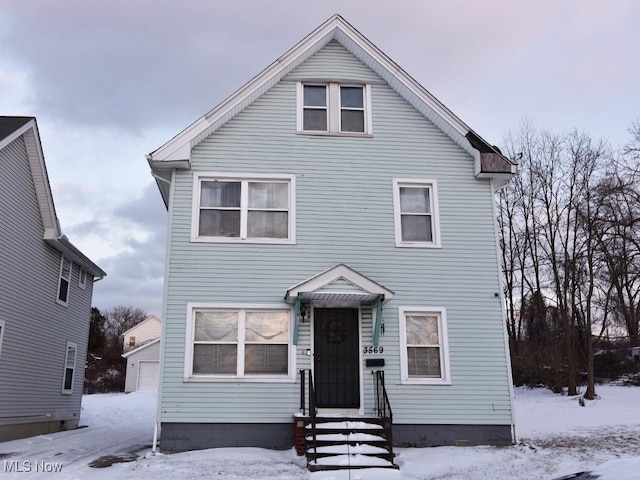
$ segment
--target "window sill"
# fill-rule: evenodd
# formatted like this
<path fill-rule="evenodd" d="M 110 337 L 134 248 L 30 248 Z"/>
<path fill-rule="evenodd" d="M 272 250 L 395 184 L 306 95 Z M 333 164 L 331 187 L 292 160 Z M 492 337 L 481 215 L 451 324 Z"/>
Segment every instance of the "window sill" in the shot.
<path fill-rule="evenodd" d="M 346 137 L 369 138 L 373 138 L 373 134 L 369 133 L 347 132 L 334 132 L 312 131 L 297 131 L 295 134 L 304 136 L 337 137 Z"/>
<path fill-rule="evenodd" d="M 288 376 L 284 377 L 267 376 L 261 377 L 254 377 L 208 376 L 203 375 L 201 376 L 194 376 L 183 378 L 183 383 L 295 383 L 296 379 Z"/>
<path fill-rule="evenodd" d="M 62 391 L 61 394 L 64 395 L 72 395 L 73 393 L 73 391 Z"/>
<path fill-rule="evenodd" d="M 401 384 L 406 385 L 422 385 L 445 386 L 449 386 L 453 384 L 450 380 L 430 378 L 422 378 L 424 379 L 416 378 L 405 379 L 407 378 L 401 380 Z"/>
<path fill-rule="evenodd" d="M 396 247 L 401 248 L 414 248 L 433 249 L 437 249 L 442 248 L 441 243 L 423 242 L 396 242 Z"/>
<path fill-rule="evenodd" d="M 261 244 L 284 245 L 295 245 L 297 241 L 290 239 L 262 239 L 250 238 L 244 239 L 237 237 L 196 237 L 191 239 L 191 243 L 216 243 L 239 244 Z"/>
<path fill-rule="evenodd" d="M 64 302 L 58 299 L 56 299 L 56 303 L 62 306 L 67 307 L 68 307 L 68 301 L 66 302 Z"/>

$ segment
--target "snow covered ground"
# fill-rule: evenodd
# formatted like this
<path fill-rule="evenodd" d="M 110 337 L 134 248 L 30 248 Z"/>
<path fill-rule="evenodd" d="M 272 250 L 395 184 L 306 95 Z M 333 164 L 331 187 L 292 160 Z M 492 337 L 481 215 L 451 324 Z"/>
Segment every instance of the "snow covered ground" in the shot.
<path fill-rule="evenodd" d="M 155 394 L 147 393 L 92 395 L 84 396 L 81 422 L 86 428 L 10 442 L 0 443 L 0 479 L 52 479 L 131 480 L 136 479 L 173 480 L 207 478 L 230 480 L 257 480 L 262 479 L 303 480 L 487 480 L 550 479 L 591 469 L 602 480 L 628 480 L 640 478 L 640 387 L 600 386 L 597 390 L 600 398 L 581 407 L 576 398 L 555 395 L 545 390 L 516 389 L 516 405 L 518 444 L 511 447 L 446 447 L 396 450 L 399 471 L 377 469 L 310 473 L 306 470 L 304 459 L 296 456 L 294 451 L 273 451 L 255 448 L 225 448 L 154 456 L 150 455 L 155 409 Z M 110 464 L 114 457 L 132 461 L 101 468 L 89 466 Z"/>

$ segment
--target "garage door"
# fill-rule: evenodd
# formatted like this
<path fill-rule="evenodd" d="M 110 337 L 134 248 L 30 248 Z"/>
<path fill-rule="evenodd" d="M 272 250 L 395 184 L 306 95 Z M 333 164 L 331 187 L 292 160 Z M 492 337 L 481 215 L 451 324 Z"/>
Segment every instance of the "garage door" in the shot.
<path fill-rule="evenodd" d="M 142 361 L 139 363 L 138 390 L 141 391 L 158 391 L 159 373 L 159 362 L 146 361 Z"/>

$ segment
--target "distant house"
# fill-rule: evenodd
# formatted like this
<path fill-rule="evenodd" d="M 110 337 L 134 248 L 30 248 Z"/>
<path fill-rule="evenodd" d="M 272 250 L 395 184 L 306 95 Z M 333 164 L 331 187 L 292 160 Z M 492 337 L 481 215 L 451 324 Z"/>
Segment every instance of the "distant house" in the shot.
<path fill-rule="evenodd" d="M 0 118 L 0 441 L 76 428 L 80 418 L 85 362 L 94 282 L 103 278 L 106 273 L 75 247 L 62 232 L 55 210 L 36 121 L 33 117 L 4 117 Z"/>
<path fill-rule="evenodd" d="M 509 357 L 501 299 L 501 280 L 495 224 L 494 193 L 515 174 L 515 165 L 473 131 L 345 20 L 336 14 L 233 95 L 147 157 L 169 213 L 169 222 L 160 396 L 161 445 L 166 450 L 232 446 L 290 448 L 294 443 L 303 454 L 310 440 L 327 456 L 345 447 L 333 447 L 328 439 L 306 437 L 303 427 L 327 423 L 324 432 L 348 434 L 356 425 L 374 429 L 388 466 L 392 466 L 391 445 L 421 445 L 511 444 L 514 421 Z M 316 453 L 308 455 L 310 467 L 321 468 L 324 460 Z"/>
<path fill-rule="evenodd" d="M 127 362 L 125 388 L 125 392 L 142 391 L 157 391 L 159 379 L 159 368 L 160 350 L 161 320 L 152 314 L 145 320 L 127 331 L 123 334 L 124 346 L 123 356 Z"/>

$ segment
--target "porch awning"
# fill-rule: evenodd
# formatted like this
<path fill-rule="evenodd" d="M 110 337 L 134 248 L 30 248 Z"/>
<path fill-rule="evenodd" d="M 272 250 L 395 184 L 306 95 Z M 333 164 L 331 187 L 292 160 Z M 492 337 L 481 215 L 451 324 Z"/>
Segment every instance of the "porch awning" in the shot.
<path fill-rule="evenodd" d="M 294 342 L 297 346 L 301 302 L 323 301 L 332 302 L 356 301 L 362 303 L 374 303 L 373 317 L 374 325 L 373 331 L 374 335 L 374 345 L 377 346 L 380 333 L 380 327 L 382 320 L 382 304 L 389 301 L 395 294 L 376 282 L 343 264 L 340 264 L 290 288 L 285 295 L 285 302 L 295 305 Z"/>

